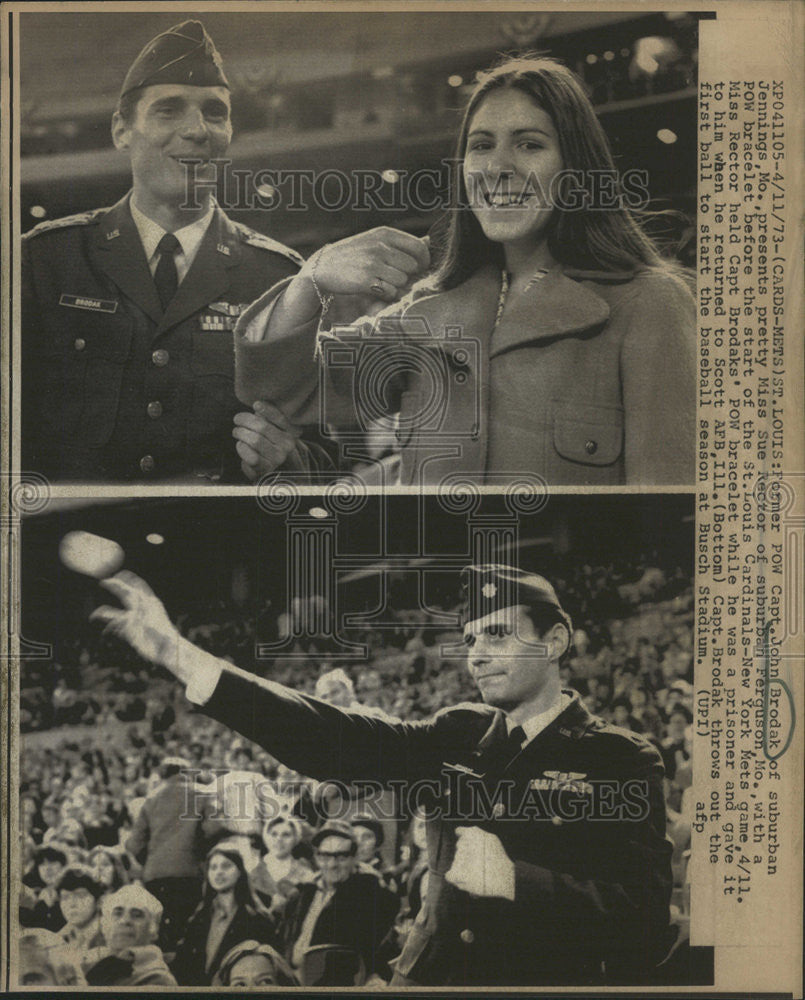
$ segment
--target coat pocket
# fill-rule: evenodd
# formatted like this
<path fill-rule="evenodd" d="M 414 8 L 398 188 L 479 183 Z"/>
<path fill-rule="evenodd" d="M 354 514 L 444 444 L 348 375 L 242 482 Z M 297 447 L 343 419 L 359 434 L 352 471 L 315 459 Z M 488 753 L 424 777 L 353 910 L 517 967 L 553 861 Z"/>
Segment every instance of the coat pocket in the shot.
<path fill-rule="evenodd" d="M 35 391 L 40 395 L 39 406 L 43 423 L 51 428 L 50 434 L 63 441 L 89 447 L 100 447 L 108 442 L 115 428 L 125 367 L 131 356 L 133 332 L 133 320 L 125 315 L 100 314 L 63 309 L 56 318 L 52 337 L 35 351 L 32 359 L 34 367 L 28 371 L 36 384 L 24 387 L 25 392 Z"/>
<path fill-rule="evenodd" d="M 622 407 L 554 401 L 552 405 L 553 419 L 553 443 L 556 451 L 563 459 L 588 466 L 606 466 L 615 463 L 622 454 L 624 433 L 624 416 Z"/>

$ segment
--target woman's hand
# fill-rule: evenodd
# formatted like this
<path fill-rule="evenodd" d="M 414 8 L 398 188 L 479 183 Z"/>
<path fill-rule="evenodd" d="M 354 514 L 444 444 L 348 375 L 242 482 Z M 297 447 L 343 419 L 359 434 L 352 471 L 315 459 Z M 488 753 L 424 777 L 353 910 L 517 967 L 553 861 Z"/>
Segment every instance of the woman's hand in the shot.
<path fill-rule="evenodd" d="M 369 295 L 388 302 L 396 301 L 407 291 L 413 281 L 425 274 L 430 266 L 430 255 L 427 237 L 422 239 L 389 227 L 379 227 L 324 247 L 312 256 L 299 273 L 299 277 L 309 279 L 324 294 L 348 294 Z"/>

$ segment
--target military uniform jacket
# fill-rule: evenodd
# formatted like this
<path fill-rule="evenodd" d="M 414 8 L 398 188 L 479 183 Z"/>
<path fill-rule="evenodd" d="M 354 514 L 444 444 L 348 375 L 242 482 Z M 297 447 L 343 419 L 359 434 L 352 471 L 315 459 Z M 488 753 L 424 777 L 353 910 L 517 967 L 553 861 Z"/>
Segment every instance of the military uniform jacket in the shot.
<path fill-rule="evenodd" d="M 226 669 L 204 711 L 265 747 L 288 766 L 319 780 L 398 782 L 413 805 L 431 800 L 427 828 L 430 876 L 427 897 L 395 967 L 404 984 L 465 986 L 585 984 L 645 981 L 668 947 L 671 844 L 666 838 L 662 759 L 643 738 L 591 716 L 575 695 L 569 706 L 510 762 L 495 761 L 495 749 L 505 731 L 504 714 L 487 706 L 466 704 L 441 712 L 427 722 L 403 723 L 347 712 L 269 681 Z M 471 897 L 444 880 L 454 857 L 456 825 L 477 825 L 497 835 L 515 866 L 515 899 Z"/>
<path fill-rule="evenodd" d="M 39 471 L 54 479 L 115 480 L 194 479 L 198 474 L 243 482 L 232 433 L 233 415 L 242 409 L 234 394 L 233 326 L 240 310 L 274 283 L 296 272 L 302 260 L 293 251 L 231 220 L 217 207 L 192 265 L 164 314 L 126 196 L 114 207 L 39 225 L 23 238 L 22 277 L 23 427 L 23 468 Z"/>

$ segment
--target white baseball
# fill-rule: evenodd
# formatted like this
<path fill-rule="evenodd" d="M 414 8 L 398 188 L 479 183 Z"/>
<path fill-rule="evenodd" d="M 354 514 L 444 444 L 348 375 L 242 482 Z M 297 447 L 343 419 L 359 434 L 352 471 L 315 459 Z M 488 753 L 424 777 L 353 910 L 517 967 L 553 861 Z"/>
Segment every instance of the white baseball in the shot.
<path fill-rule="evenodd" d="M 119 571 L 123 564 L 125 556 L 124 551 L 118 542 L 81 530 L 68 532 L 61 540 L 59 547 L 59 556 L 63 564 L 73 571 L 100 579 L 112 576 Z"/>

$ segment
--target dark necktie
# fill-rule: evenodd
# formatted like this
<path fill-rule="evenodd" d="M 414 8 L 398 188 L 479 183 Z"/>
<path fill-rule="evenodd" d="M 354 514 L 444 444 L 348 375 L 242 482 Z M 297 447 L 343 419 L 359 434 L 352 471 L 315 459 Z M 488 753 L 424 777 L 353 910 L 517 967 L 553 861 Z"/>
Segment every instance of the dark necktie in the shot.
<path fill-rule="evenodd" d="M 172 233 L 165 233 L 157 246 L 160 257 L 154 275 L 154 280 L 163 311 L 165 310 L 175 294 L 178 286 L 178 275 L 174 256 L 177 250 L 181 249 L 181 245 L 177 238 Z"/>
<path fill-rule="evenodd" d="M 520 725 L 514 727 L 510 733 L 504 735 L 505 729 L 483 753 L 481 759 L 483 769 L 487 775 L 505 769 L 521 750 L 527 736 Z"/>

